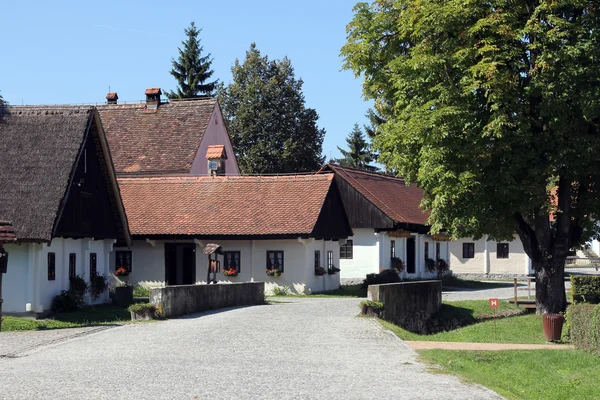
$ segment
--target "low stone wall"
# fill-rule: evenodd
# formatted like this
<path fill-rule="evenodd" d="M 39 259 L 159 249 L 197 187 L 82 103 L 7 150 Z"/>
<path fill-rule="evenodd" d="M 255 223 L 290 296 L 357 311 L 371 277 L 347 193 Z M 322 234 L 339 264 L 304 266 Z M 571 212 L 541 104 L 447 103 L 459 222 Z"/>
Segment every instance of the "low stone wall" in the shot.
<path fill-rule="evenodd" d="M 264 304 L 264 282 L 248 282 L 246 283 L 218 284 L 202 285 L 186 285 L 170 286 L 150 289 L 150 303 L 154 304 L 157 308 L 157 312 L 162 316 L 168 318 L 173 317 L 216 309 L 230 307 Z"/>
<path fill-rule="evenodd" d="M 380 302 L 384 304 L 384 310 L 381 316 L 384 319 L 412 332 L 423 333 L 427 331 L 427 322 L 433 314 L 440 310 L 442 302 L 442 288 L 441 281 L 438 280 L 434 281 L 428 281 L 406 282 L 376 285 L 369 285 L 368 290 L 368 299 Z"/>

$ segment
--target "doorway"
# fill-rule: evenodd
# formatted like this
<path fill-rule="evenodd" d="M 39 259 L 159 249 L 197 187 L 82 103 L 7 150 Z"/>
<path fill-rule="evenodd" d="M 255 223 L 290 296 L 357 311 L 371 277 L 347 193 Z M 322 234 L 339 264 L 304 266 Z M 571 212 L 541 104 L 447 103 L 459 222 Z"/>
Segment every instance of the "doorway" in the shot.
<path fill-rule="evenodd" d="M 165 285 L 186 285 L 195 284 L 196 280 L 195 243 L 165 243 Z"/>
<path fill-rule="evenodd" d="M 410 237 L 412 238 L 407 238 L 406 245 L 407 243 L 406 256 L 406 269 L 407 273 L 415 273 L 416 271 L 415 258 L 415 249 L 416 251 L 415 242 L 415 238 Z"/>

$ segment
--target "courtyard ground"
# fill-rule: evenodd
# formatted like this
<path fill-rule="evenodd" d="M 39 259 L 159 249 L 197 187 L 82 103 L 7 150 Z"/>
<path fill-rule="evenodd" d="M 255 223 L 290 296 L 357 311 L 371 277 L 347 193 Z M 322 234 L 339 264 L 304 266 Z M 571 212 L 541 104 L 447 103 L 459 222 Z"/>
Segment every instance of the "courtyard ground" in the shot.
<path fill-rule="evenodd" d="M 118 327 L 99 327 L 81 331 L 76 335 L 44 341 L 44 335 L 68 332 L 72 330 L 0 333 L 0 343 L 19 343 L 22 351 L 1 351 L 6 356 L 0 356 L 0 395 L 3 399 L 46 398 L 76 399 L 89 398 L 231 399 L 235 398 L 288 399 L 396 399 L 409 397 L 415 399 L 492 399 L 501 397 L 485 388 L 464 383 L 454 376 L 436 374 L 418 360 L 415 352 L 375 320 L 357 317 L 359 299 L 289 298 L 270 305 L 230 309 L 148 324 L 131 324 Z"/>

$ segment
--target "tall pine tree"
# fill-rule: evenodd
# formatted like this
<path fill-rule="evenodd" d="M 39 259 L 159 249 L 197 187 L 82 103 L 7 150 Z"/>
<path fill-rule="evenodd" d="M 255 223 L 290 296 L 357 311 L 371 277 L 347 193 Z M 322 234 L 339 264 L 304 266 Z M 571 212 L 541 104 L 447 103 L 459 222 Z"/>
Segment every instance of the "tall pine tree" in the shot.
<path fill-rule="evenodd" d="M 318 114 L 314 109 L 306 108 L 302 90 L 303 80 L 295 78 L 292 64 L 286 57 L 282 60 L 269 60 L 267 56 L 262 56 L 256 46 L 252 44 L 243 63 L 237 60 L 232 68 L 233 81 L 219 93 L 219 100 L 226 118 L 240 169 L 244 173 L 286 173 L 315 171 L 325 162 L 321 154 L 325 130 L 317 127 Z"/>
<path fill-rule="evenodd" d="M 178 60 L 172 59 L 173 69 L 169 72 L 176 78 L 178 85 L 177 90 L 168 92 L 167 96 L 172 99 L 207 97 L 212 95 L 218 80 L 212 81 L 208 81 L 214 72 L 211 68 L 212 61 L 210 53 L 202 57 L 203 48 L 200 44 L 199 36 L 201 29 L 197 28 L 192 20 L 190 26 L 184 30 L 187 40 L 182 41 L 183 48 L 178 48 L 179 54 Z"/>
<path fill-rule="evenodd" d="M 355 124 L 353 129 L 349 134 L 346 139 L 348 150 L 337 147 L 344 157 L 336 161 L 341 165 L 367 170 L 375 171 L 379 168 L 370 165 L 368 165 L 376 159 L 371 151 L 369 143 L 365 139 L 364 135 L 358 124 Z"/>

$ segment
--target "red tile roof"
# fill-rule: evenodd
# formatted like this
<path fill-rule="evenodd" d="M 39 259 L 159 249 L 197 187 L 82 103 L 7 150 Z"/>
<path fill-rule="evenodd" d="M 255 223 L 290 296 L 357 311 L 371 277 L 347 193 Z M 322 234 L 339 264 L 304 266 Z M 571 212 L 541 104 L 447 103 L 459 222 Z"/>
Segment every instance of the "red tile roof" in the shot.
<path fill-rule="evenodd" d="M 109 100 L 118 100 L 118 96 L 116 92 L 110 92 L 106 95 L 106 99 Z"/>
<path fill-rule="evenodd" d="M 314 228 L 333 180 L 333 174 L 268 177 L 242 176 L 238 177 L 184 177 L 119 178 L 119 183 L 127 214 L 132 235 L 310 235 Z"/>
<path fill-rule="evenodd" d="M 403 179 L 387 174 L 366 171 L 332 164 L 329 164 L 321 170 L 327 171 L 328 170 L 332 171 L 347 182 L 355 189 L 388 216 L 396 222 L 426 225 L 429 214 L 426 210 L 425 214 L 419 206 L 424 194 L 422 190 L 415 185 L 406 185 Z"/>
<path fill-rule="evenodd" d="M 223 158 L 226 159 L 226 155 L 224 145 L 209 145 L 207 151 L 206 158 L 209 159 L 219 159 Z"/>
<path fill-rule="evenodd" d="M 117 173 L 153 172 L 170 173 L 189 173 L 216 104 L 216 99 L 202 99 L 190 101 L 177 101 L 159 105 L 155 113 L 147 113 L 145 104 L 111 105 L 97 106 L 99 111 Z"/>

